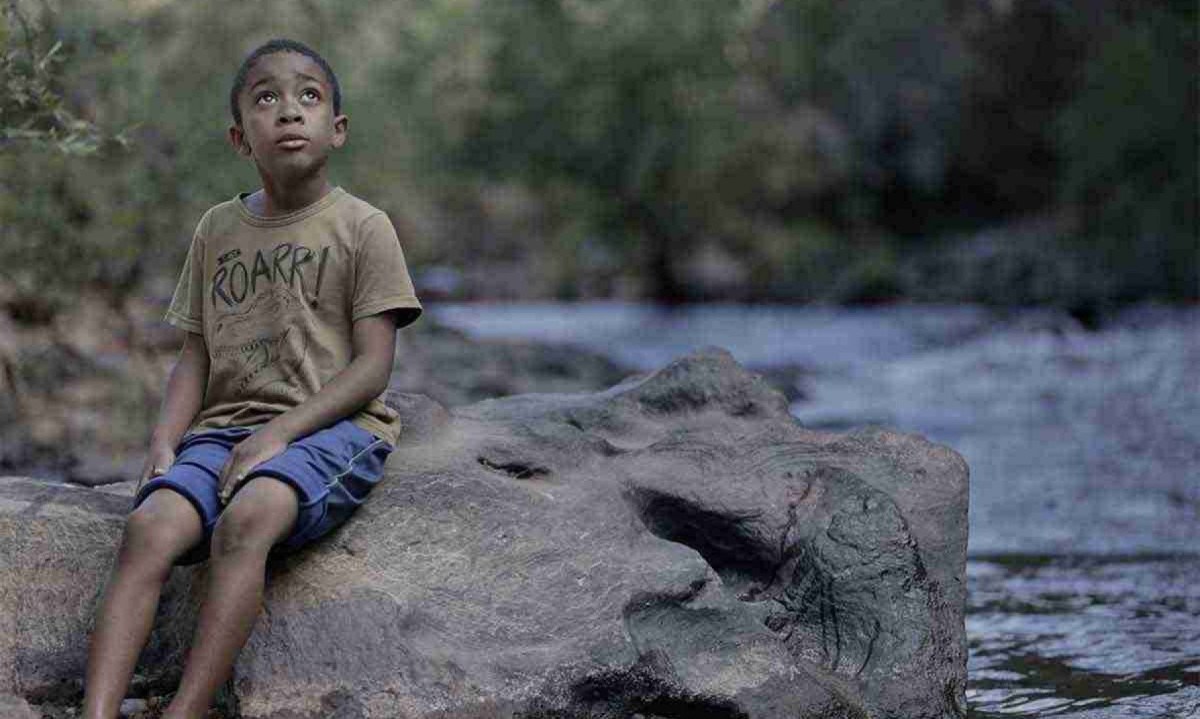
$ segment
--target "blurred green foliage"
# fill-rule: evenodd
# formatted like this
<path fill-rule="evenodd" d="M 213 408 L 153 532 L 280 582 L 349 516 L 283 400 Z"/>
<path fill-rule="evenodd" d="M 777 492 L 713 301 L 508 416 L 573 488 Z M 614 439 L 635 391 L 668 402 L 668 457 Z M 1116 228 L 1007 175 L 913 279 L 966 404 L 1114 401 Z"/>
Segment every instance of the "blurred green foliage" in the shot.
<path fill-rule="evenodd" d="M 57 82 L 59 65 L 63 62 L 62 42 L 51 37 L 33 20 L 29 19 L 15 0 L 7 0 L 0 15 L 0 81 L 4 89 L 0 97 L 0 146 L 11 146 L 16 144 L 50 146 L 62 153 L 80 155 L 96 151 L 102 139 L 94 125 L 73 115 L 64 105 Z"/>
<path fill-rule="evenodd" d="M 117 306 L 130 293 L 168 294 L 195 221 L 207 206 L 257 185 L 254 169 L 226 146 L 228 85 L 242 55 L 270 37 L 293 36 L 321 50 L 340 74 L 351 140 L 333 161 L 333 179 L 391 213 L 414 269 L 455 267 L 463 296 L 870 301 L 900 298 L 1091 304 L 1142 298 L 1195 299 L 1200 293 L 1197 239 L 1197 10 L 1193 2 L 1102 0 L 663 0 L 417 0 L 347 4 L 330 0 L 190 3 L 65 1 L 17 4 L 27 24 L 4 24 L 4 129 L 40 133 L 50 141 L 0 144 L 0 301 L 29 321 L 50 317 L 85 286 L 103 289 Z"/>
<path fill-rule="evenodd" d="M 136 279 L 131 271 L 137 260 L 138 245 L 123 238 L 96 243 L 88 237 L 91 224 L 98 218 L 115 226 L 134 226 L 142 219 L 105 185 L 97 185 L 95 173 L 88 168 L 88 158 L 118 154 L 127 142 L 122 134 L 109 134 L 68 107 L 62 84 L 66 53 L 63 40 L 44 27 L 45 17 L 33 14 L 35 9 L 10 0 L 4 4 L 0 38 L 0 76 L 5 90 L 0 101 L 0 188 L 0 218 L 4 218 L 0 254 L 9 306 L 18 319 L 47 320 L 76 294 L 80 281 L 94 281 L 105 286 L 120 287 Z M 118 186 L 126 178 L 116 177 Z"/>
<path fill-rule="evenodd" d="M 1200 269 L 1197 207 L 1200 202 L 1200 149 L 1197 145 L 1198 108 L 1197 61 L 1200 6 L 1192 1 L 1106 8 L 1093 17 L 1089 35 L 1089 59 L 1079 70 L 1079 88 L 1056 119 L 1057 143 L 1066 159 L 1060 178 L 1063 200 L 1082 208 L 1084 225 L 1080 238 L 1094 244 L 1101 266 L 1119 278 L 1110 291 L 1132 298 L 1156 294 L 1196 297 L 1200 294 Z"/>
<path fill-rule="evenodd" d="M 682 0 L 648 3 L 632 0 L 589 3 L 518 0 L 504 3 L 478 3 L 474 11 L 441 28 L 447 37 L 435 38 L 433 66 L 447 64 L 456 69 L 426 86 L 426 98 L 438 121 L 439 155 L 455 170 L 526 181 L 540 194 L 564 186 L 574 191 L 557 195 L 571 202 L 570 212 L 587 217 L 584 227 L 567 236 L 567 243 L 593 236 L 639 267 L 652 297 L 675 298 L 686 292 L 672 268 L 676 257 L 688 254 L 702 235 L 729 223 L 729 213 L 737 211 L 737 198 L 725 195 L 725 186 L 749 190 L 759 178 L 733 167 L 766 123 L 742 116 L 735 98 L 738 74 L 732 55 L 743 27 L 742 7 L 724 0 Z M 464 105 L 457 100 L 462 94 L 477 100 Z"/>

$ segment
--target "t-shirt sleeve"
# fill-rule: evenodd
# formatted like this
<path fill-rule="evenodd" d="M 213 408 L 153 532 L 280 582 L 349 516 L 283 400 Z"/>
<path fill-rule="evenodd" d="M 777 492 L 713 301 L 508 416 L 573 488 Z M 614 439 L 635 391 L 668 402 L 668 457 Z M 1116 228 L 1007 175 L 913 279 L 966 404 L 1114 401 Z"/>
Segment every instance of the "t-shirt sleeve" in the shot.
<path fill-rule="evenodd" d="M 365 219 L 360 229 L 361 235 L 355 262 L 355 282 L 352 307 L 352 320 L 357 320 L 371 315 L 393 310 L 397 327 L 403 327 L 415 321 L 422 312 L 422 306 L 416 296 L 397 234 L 386 214 L 379 212 Z"/>
<path fill-rule="evenodd" d="M 164 318 L 166 322 L 192 333 L 203 334 L 203 272 L 204 266 L 203 243 L 203 230 L 207 214 L 199 223 L 195 232 L 169 307 Z"/>

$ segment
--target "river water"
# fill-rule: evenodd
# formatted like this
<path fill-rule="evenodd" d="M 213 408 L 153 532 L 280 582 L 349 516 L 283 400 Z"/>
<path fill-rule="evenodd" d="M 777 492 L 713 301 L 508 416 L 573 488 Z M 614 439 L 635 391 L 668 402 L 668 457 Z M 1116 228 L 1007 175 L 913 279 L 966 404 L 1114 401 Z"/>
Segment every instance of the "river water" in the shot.
<path fill-rule="evenodd" d="M 748 367 L 795 378 L 793 413 L 807 426 L 842 429 L 873 423 L 924 435 L 958 450 L 971 466 L 968 580 L 969 701 L 973 718 L 1043 716 L 1079 719 L 1200 718 L 1200 308 L 1137 307 L 1111 317 L 1100 331 L 1086 331 L 1065 316 L 1047 310 L 995 311 L 970 306 L 910 306 L 855 308 L 713 305 L 666 309 L 626 303 L 430 305 L 432 317 L 477 337 L 529 339 L 579 345 L 639 371 L 654 369 L 687 352 L 708 345 L 722 346 Z"/>

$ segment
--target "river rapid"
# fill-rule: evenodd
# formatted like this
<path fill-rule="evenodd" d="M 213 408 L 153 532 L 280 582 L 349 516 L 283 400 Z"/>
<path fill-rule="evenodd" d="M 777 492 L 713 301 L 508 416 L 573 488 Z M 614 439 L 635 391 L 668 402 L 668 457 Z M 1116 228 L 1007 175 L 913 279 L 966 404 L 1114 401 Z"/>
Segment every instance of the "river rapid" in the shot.
<path fill-rule="evenodd" d="M 653 370 L 687 352 L 710 344 L 726 348 L 745 366 L 794 381 L 792 412 L 806 426 L 841 429 L 873 424 L 924 435 L 959 451 L 971 468 L 967 630 L 970 649 L 968 695 L 972 717 L 1048 716 L 1077 719 L 1200 718 L 1200 307 L 1136 307 L 1110 317 L 1098 331 L 1087 331 L 1068 317 L 1050 310 L 999 311 L 970 306 L 899 306 L 868 308 L 706 305 L 667 309 L 628 303 L 430 304 L 432 318 L 479 338 L 519 338 L 574 345 L 596 351 L 636 371 Z"/>

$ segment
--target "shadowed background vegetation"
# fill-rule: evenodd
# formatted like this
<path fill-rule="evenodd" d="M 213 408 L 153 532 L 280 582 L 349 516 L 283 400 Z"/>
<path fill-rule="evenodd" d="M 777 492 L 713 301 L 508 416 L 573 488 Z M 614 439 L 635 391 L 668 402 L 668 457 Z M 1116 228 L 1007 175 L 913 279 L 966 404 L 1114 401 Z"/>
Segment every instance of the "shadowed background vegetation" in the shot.
<path fill-rule="evenodd" d="M 1083 312 L 1135 299 L 1191 300 L 1198 297 L 1196 3 L 1093 0 L 574 0 L 196 3 L 8 1 L 5 6 L 3 140 L 0 150 L 0 300 L 20 322 L 45 322 L 87 288 L 120 309 L 129 296 L 168 294 L 195 222 L 206 207 L 256 185 L 257 177 L 225 144 L 228 85 L 241 57 L 257 43 L 282 34 L 306 41 L 327 55 L 343 81 L 352 140 L 334 162 L 334 180 L 391 212 L 425 294 L 470 298 L 625 298 L 663 300 L 882 301 L 898 299 L 1056 305 Z"/>
<path fill-rule="evenodd" d="M 134 474 L 180 337 L 160 321 L 197 219 L 211 205 L 258 186 L 257 174 L 226 144 L 229 84 L 244 54 L 270 37 L 293 36 L 321 50 L 340 74 L 351 139 L 333 158 L 332 179 L 389 212 L 401 236 L 422 299 L 502 299 L 865 303 L 903 301 L 1052 306 L 1090 324 L 1129 301 L 1194 302 L 1200 294 L 1197 236 L 1197 8 L 1191 0 L 509 0 L 300 1 L 174 3 L 157 0 L 0 0 L 0 467 L 101 480 Z M 416 344 L 446 343 L 429 322 L 405 335 Z"/>

